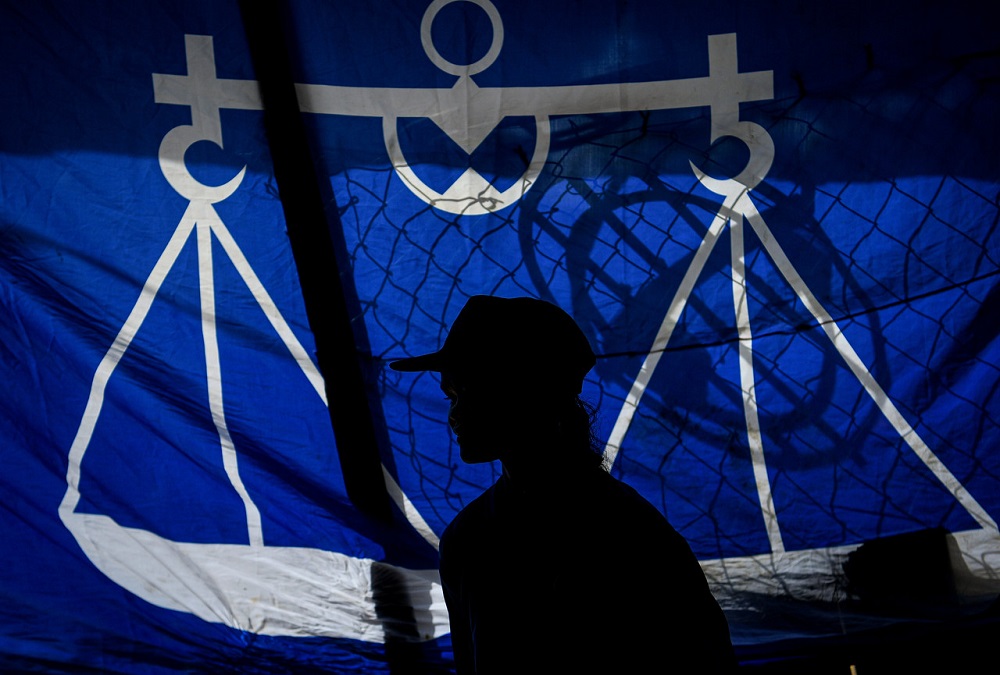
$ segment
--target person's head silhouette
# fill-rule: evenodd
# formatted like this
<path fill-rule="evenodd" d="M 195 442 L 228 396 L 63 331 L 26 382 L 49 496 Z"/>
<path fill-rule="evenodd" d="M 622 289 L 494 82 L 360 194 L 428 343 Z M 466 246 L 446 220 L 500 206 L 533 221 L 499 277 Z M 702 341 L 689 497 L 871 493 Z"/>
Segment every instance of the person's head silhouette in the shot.
<path fill-rule="evenodd" d="M 568 314 L 552 303 L 528 297 L 506 298 L 480 295 L 471 297 L 454 322 L 442 348 L 436 352 L 392 362 L 389 367 L 400 372 L 433 371 L 441 373 L 441 388 L 452 402 L 448 418 L 458 442 L 463 460 L 471 464 L 501 459 L 506 470 L 530 453 L 532 462 L 565 459 L 566 453 L 583 445 L 590 451 L 590 409 L 578 399 L 586 373 L 595 365 L 596 357 L 584 333 Z M 545 446 L 545 453 L 531 452 Z"/>
<path fill-rule="evenodd" d="M 474 296 L 459 313 L 440 351 L 390 363 L 396 371 L 435 371 L 441 373 L 441 386 L 451 402 L 449 420 L 466 463 L 501 461 L 504 471 L 490 487 L 463 507 L 440 536 L 440 581 L 448 613 L 457 674 L 513 673 L 530 663 L 543 672 L 648 672 L 661 664 L 687 672 L 733 672 L 734 658 L 725 617 L 712 595 L 702 568 L 688 545 L 656 507 L 608 471 L 591 430 L 592 410 L 580 397 L 585 377 L 597 360 L 583 332 L 564 310 L 538 299 Z M 610 570 L 632 571 L 642 580 L 641 587 L 594 577 Z M 525 621 L 525 607 L 543 620 L 536 635 Z"/>

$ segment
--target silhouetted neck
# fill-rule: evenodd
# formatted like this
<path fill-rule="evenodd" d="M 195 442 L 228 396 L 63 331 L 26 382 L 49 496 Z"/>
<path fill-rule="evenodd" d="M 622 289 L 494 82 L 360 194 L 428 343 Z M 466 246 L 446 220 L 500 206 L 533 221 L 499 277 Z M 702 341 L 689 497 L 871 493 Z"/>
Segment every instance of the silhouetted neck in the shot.
<path fill-rule="evenodd" d="M 589 449 L 577 449 L 571 452 L 539 448 L 535 448 L 533 457 L 531 449 L 502 461 L 504 479 L 509 487 L 519 492 L 559 492 L 570 490 L 582 480 L 604 470 L 589 454 Z"/>

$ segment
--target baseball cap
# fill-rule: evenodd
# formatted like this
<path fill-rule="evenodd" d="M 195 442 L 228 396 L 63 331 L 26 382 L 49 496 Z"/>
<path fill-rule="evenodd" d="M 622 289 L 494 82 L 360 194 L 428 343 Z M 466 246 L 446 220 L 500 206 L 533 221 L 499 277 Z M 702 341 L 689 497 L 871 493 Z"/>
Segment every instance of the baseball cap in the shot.
<path fill-rule="evenodd" d="M 585 375 L 596 364 L 596 357 L 585 335 L 573 319 L 558 306 L 546 301 L 528 297 L 506 298 L 483 295 L 471 296 L 456 318 L 443 345 L 438 351 L 391 362 L 390 369 L 403 372 L 444 371 L 508 379 L 532 379 L 580 393 Z"/>

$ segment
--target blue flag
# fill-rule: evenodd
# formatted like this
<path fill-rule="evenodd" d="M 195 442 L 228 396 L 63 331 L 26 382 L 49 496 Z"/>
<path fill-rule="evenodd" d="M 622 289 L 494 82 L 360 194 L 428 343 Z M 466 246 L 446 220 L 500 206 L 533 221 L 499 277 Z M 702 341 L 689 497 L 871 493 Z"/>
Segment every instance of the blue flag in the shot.
<path fill-rule="evenodd" d="M 387 369 L 389 360 L 436 350 L 468 297 L 479 294 L 540 297 L 564 307 L 582 326 L 599 357 L 582 395 L 600 409 L 598 430 L 611 471 L 659 507 L 695 550 L 746 661 L 795 641 L 816 645 L 911 621 L 976 616 L 997 597 L 1000 500 L 1000 343 L 995 316 L 1000 290 L 997 38 L 973 2 L 937 3 L 919 15 L 904 3 L 837 5 L 469 0 L 287 3 L 266 51 L 239 2 L 0 3 L 5 101 L 0 124 L 0 432 L 4 461 L 0 526 L 7 562 L 0 577 L 0 665 L 62 672 L 85 667 L 107 672 L 388 672 L 417 663 L 421 672 L 451 672 L 449 625 L 437 574 L 437 538 L 457 512 L 497 479 L 499 466 L 461 463 L 436 374 L 404 375 Z M 294 168 L 314 184 L 328 257 L 306 259 L 296 245 L 295 188 L 284 175 L 262 64 L 278 44 L 290 67 L 287 84 L 308 151 Z M 387 519 L 361 506 L 353 461 L 367 457 L 392 512 Z M 363 392 L 330 365 L 325 316 L 348 326 L 336 351 L 360 368 Z M 337 414 L 348 396 L 367 405 L 370 440 L 347 435 Z M 626 551 L 608 583 L 632 584 Z M 525 623 L 524 639 L 544 645 L 544 636 Z"/>

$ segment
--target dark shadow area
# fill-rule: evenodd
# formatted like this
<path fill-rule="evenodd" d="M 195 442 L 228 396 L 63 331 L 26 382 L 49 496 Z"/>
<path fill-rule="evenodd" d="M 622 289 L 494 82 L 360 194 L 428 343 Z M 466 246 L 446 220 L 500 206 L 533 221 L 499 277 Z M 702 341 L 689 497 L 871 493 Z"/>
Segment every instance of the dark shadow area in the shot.
<path fill-rule="evenodd" d="M 943 621 L 911 622 L 902 620 L 891 626 L 842 637 L 781 641 L 749 647 L 737 647 L 737 654 L 741 664 L 740 671 L 762 675 L 852 675 L 851 666 L 855 667 L 855 675 L 886 675 L 926 673 L 961 673 L 988 672 L 996 657 L 996 642 L 1000 635 L 1000 606 L 994 605 L 984 612 L 973 616 Z"/>

